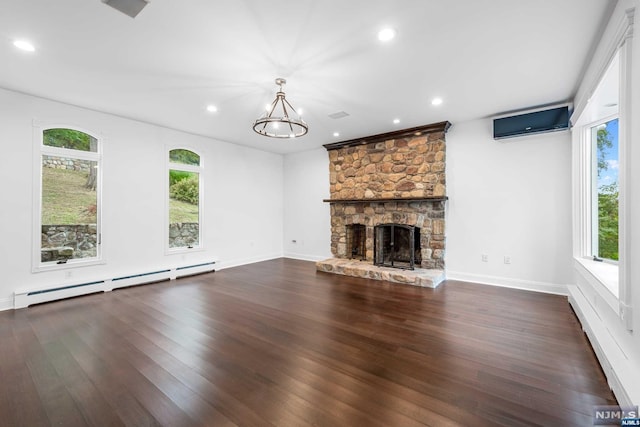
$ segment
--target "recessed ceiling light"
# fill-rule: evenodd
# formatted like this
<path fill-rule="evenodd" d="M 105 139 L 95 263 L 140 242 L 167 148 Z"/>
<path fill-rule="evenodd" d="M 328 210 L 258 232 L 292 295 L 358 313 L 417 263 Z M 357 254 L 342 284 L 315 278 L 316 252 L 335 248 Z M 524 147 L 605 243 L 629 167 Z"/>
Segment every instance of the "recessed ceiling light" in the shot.
<path fill-rule="evenodd" d="M 431 103 L 435 106 L 440 105 L 444 102 L 443 101 L 442 98 L 437 97 L 433 99 Z"/>
<path fill-rule="evenodd" d="M 303 108 L 298 108 L 297 112 L 298 112 L 299 115 L 302 115 L 304 111 Z"/>
<path fill-rule="evenodd" d="M 399 124 L 400 122 L 400 120 L 396 118 L 396 119 L 393 120 L 394 125 L 395 124 Z"/>
<path fill-rule="evenodd" d="M 384 42 L 392 40 L 396 35 L 396 33 L 395 29 L 391 28 L 384 28 L 378 32 L 378 38 L 379 40 Z"/>
<path fill-rule="evenodd" d="M 13 43 L 14 46 L 19 49 L 25 51 L 30 52 L 34 52 L 35 48 L 33 44 L 26 40 L 15 40 Z"/>
<path fill-rule="evenodd" d="M 339 132 L 334 132 L 333 135 L 335 137 L 339 137 L 340 136 Z"/>
<path fill-rule="evenodd" d="M 268 111 L 270 111 L 272 106 L 271 104 L 266 104 L 265 106 L 265 110 Z"/>
<path fill-rule="evenodd" d="M 213 113 L 218 111 L 217 107 L 214 105 L 207 105 L 206 110 L 209 112 Z"/>

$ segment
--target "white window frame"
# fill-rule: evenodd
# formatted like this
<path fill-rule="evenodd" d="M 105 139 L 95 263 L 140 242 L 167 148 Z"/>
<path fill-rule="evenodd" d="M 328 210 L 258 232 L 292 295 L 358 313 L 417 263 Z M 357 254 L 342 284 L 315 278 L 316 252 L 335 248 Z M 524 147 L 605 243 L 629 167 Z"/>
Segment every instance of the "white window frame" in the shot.
<path fill-rule="evenodd" d="M 622 321 L 628 330 L 632 330 L 632 318 L 631 284 L 628 279 L 630 266 L 630 261 L 627 256 L 629 243 L 630 205 L 627 201 L 627 185 L 630 167 L 628 154 L 631 138 L 631 102 L 630 91 L 631 85 L 633 24 L 635 9 L 628 9 L 624 15 L 599 65 L 598 75 L 590 83 L 589 96 L 594 93 L 614 57 L 619 54 L 619 101 L 618 110 L 619 174 L 619 259 L 618 263 L 598 262 L 588 258 L 593 249 L 591 237 L 593 232 L 591 219 L 592 215 L 591 156 L 591 137 L 590 130 L 595 122 L 585 123 L 588 109 L 588 101 L 586 97 L 581 100 L 572 119 L 574 126 L 573 142 L 574 146 L 573 164 L 574 198 L 574 259 L 577 272 L 585 278 Z M 612 286 L 617 288 L 617 294 L 611 290 Z"/>
<path fill-rule="evenodd" d="M 33 123 L 34 134 L 33 193 L 33 208 L 32 272 L 37 272 L 69 269 L 105 263 L 103 244 L 102 209 L 102 171 L 103 167 L 102 152 L 105 139 L 100 133 L 68 123 L 43 124 L 35 119 Z M 97 166 L 96 189 L 96 200 L 97 204 L 96 213 L 97 242 L 96 247 L 96 257 L 88 258 L 69 259 L 66 263 L 60 264 L 53 262 L 41 262 L 42 198 L 42 158 L 46 155 L 61 157 L 67 157 L 96 162 Z M 44 145 L 44 132 L 51 129 L 68 129 L 82 132 L 89 135 L 97 140 L 97 152 L 91 152 L 48 146 Z"/>
<path fill-rule="evenodd" d="M 614 114 L 583 126 L 584 138 L 584 144 L 589 146 L 585 148 L 587 160 L 590 164 L 590 180 L 588 184 L 590 188 L 590 195 L 586 199 L 590 204 L 591 215 L 587 219 L 588 223 L 585 237 L 588 249 L 582 256 L 592 260 L 594 256 L 602 261 L 596 261 L 611 264 L 618 266 L 618 261 L 605 258 L 598 257 L 598 233 L 599 235 L 598 224 L 594 219 L 598 216 L 598 205 L 596 202 L 598 195 L 597 180 L 598 182 L 597 170 L 593 170 L 597 167 L 597 149 L 593 140 L 593 128 L 602 125 L 619 118 L 619 114 Z M 613 292 L 617 295 L 617 290 Z"/>
<path fill-rule="evenodd" d="M 202 154 L 197 150 L 191 147 L 183 146 L 171 146 L 166 148 L 165 153 L 166 165 L 164 178 L 165 182 L 165 209 L 164 234 L 165 254 L 167 255 L 188 253 L 201 251 L 205 250 L 203 239 L 203 232 L 204 226 L 203 222 L 204 216 L 204 160 Z M 198 173 L 199 183 L 198 228 L 199 233 L 197 246 L 189 247 L 177 247 L 171 248 L 169 245 L 169 232 L 170 218 L 169 213 L 170 205 L 169 170 L 175 170 Z M 179 163 L 174 163 L 170 161 L 170 152 L 174 150 L 185 150 L 190 151 L 198 155 L 200 160 L 200 165 L 196 166 Z"/>
<path fill-rule="evenodd" d="M 583 274 L 602 298 L 606 301 L 613 310 L 617 311 L 620 283 L 619 262 L 609 260 L 595 261 L 593 257 L 595 245 L 594 238 L 597 242 L 598 234 L 597 225 L 593 222 L 594 214 L 597 218 L 597 206 L 594 202 L 594 198 L 597 198 L 597 189 L 594 189 L 594 174 L 598 174 L 594 169 L 594 156 L 598 155 L 594 152 L 592 131 L 593 127 L 600 125 L 616 118 L 621 119 L 618 114 L 593 122 L 575 125 L 573 132 L 577 134 L 578 144 L 577 152 L 579 156 L 577 169 L 579 173 L 575 183 L 577 192 L 576 196 L 578 201 L 576 209 L 579 216 L 579 223 L 577 239 L 578 246 L 574 252 L 574 259 L 580 267 Z M 621 238 L 620 225 L 619 225 L 619 246 Z M 619 224 L 620 222 L 620 203 L 619 205 Z"/>

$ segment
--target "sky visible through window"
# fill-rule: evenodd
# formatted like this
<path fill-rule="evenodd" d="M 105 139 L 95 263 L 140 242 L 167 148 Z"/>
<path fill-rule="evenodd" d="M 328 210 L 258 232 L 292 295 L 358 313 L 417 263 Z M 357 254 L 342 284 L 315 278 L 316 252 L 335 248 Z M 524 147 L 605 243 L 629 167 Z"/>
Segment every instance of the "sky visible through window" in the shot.
<path fill-rule="evenodd" d="M 613 145 L 605 150 L 605 158 L 607 165 L 607 169 L 602 171 L 600 176 L 598 178 L 598 189 L 603 185 L 610 185 L 618 181 L 619 162 L 618 145 L 618 119 L 615 119 L 606 123 L 606 129 L 609 134 L 609 138 Z"/>

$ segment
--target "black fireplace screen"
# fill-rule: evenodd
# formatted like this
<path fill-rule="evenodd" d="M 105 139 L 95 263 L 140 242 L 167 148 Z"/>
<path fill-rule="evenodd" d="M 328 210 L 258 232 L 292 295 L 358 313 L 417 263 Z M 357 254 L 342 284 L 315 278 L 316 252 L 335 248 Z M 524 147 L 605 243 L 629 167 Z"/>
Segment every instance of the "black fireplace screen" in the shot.
<path fill-rule="evenodd" d="M 412 226 L 397 224 L 377 225 L 374 230 L 374 264 L 376 265 L 406 269 L 414 269 L 416 264 L 421 265 L 420 228 Z"/>
<path fill-rule="evenodd" d="M 347 257 L 353 259 L 365 260 L 366 256 L 366 229 L 364 225 L 359 224 L 347 225 L 346 241 L 347 239 Z"/>

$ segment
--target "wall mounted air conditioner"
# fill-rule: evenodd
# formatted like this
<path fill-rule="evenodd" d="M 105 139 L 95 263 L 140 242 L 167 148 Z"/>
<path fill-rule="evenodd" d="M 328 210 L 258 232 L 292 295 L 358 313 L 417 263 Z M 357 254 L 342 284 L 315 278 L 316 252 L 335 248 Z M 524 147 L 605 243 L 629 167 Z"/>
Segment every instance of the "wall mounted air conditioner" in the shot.
<path fill-rule="evenodd" d="M 569 105 L 558 107 L 502 117 L 494 119 L 493 124 L 493 136 L 495 140 L 535 134 L 560 131 L 569 129 Z"/>

